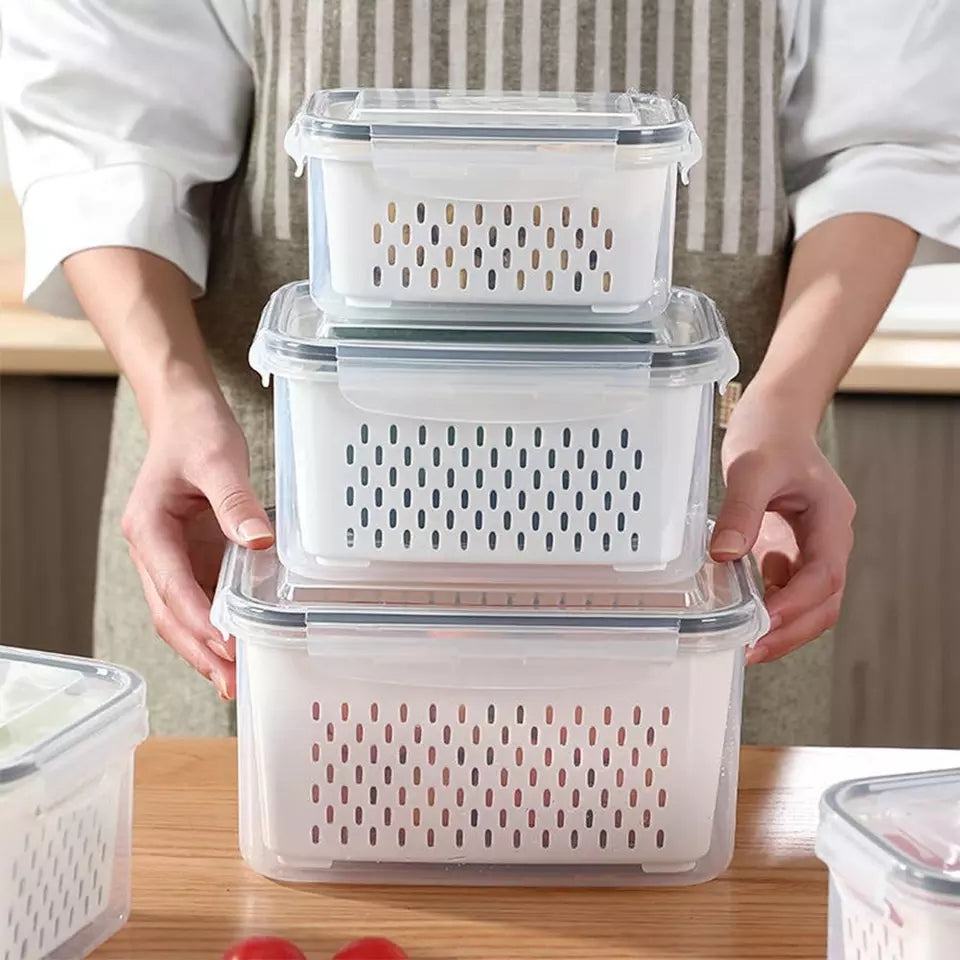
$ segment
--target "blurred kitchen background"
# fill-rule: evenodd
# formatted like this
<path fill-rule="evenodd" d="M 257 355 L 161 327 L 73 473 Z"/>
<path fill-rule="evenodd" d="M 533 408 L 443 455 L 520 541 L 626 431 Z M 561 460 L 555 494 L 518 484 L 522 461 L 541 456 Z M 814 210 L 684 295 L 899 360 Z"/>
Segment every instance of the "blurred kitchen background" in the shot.
<path fill-rule="evenodd" d="M 844 613 L 835 635 L 835 671 L 822 682 L 833 684 L 832 735 L 835 744 L 960 747 L 960 640 L 956 610 L 960 589 L 960 268 L 956 252 L 924 244 L 887 317 L 851 372 L 835 404 L 844 477 L 858 501 L 857 542 L 849 576 Z M 89 654 L 98 520 L 107 457 L 115 367 L 88 322 L 32 312 L 21 304 L 22 238 L 17 206 L 10 191 L 0 143 L 0 637 L 3 643 Z"/>

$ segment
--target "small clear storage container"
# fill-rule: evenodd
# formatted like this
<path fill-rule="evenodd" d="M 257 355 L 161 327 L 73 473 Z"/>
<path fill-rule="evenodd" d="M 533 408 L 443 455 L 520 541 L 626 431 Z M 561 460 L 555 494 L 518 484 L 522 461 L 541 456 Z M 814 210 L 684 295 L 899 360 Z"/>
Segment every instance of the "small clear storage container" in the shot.
<path fill-rule="evenodd" d="M 424 576 L 411 564 L 435 564 L 437 579 L 460 577 L 463 564 L 487 564 L 494 580 L 503 565 L 619 568 L 674 579 L 690 574 L 704 552 L 712 414 L 715 391 L 736 374 L 737 359 L 714 303 L 700 294 L 677 288 L 664 315 L 629 328 L 593 329 L 513 325 L 510 315 L 460 328 L 448 310 L 419 327 L 338 322 L 317 309 L 302 282 L 279 289 L 267 306 L 250 352 L 250 363 L 265 379 L 274 378 L 275 402 L 278 543 L 282 562 L 292 574 L 307 578 L 345 576 L 374 562 L 393 565 L 396 578 Z"/>
<path fill-rule="evenodd" d="M 333 298 L 356 303 L 435 301 L 481 304 L 577 305 L 601 312 L 660 311 L 670 291 L 677 182 L 701 156 L 701 146 L 685 109 L 679 101 L 633 92 L 614 94 L 490 94 L 368 89 L 318 92 L 308 99 L 287 133 L 286 148 L 301 169 L 306 164 L 309 188 L 310 284 L 315 299 L 326 307 Z"/>
<path fill-rule="evenodd" d="M 823 796 L 816 852 L 830 869 L 829 960 L 946 960 L 960 955 L 960 769 L 862 780 L 836 785 Z"/>
<path fill-rule="evenodd" d="M 134 750 L 148 733 L 144 686 L 135 674 L 94 661 L 0 647 L 0 960 L 79 960 L 115 933 L 129 915 L 133 769 Z"/>
<path fill-rule="evenodd" d="M 682 885 L 710 880 L 726 868 L 733 851 L 744 652 L 768 627 L 766 615 L 748 566 L 708 564 L 685 582 L 644 592 L 615 577 L 599 590 L 502 584 L 498 589 L 425 583 L 417 589 L 371 581 L 362 587 L 320 583 L 283 595 L 283 572 L 273 551 L 253 552 L 233 546 L 226 555 L 211 617 L 219 629 L 237 638 L 240 841 L 243 857 L 259 873 L 289 881 L 574 885 Z"/>

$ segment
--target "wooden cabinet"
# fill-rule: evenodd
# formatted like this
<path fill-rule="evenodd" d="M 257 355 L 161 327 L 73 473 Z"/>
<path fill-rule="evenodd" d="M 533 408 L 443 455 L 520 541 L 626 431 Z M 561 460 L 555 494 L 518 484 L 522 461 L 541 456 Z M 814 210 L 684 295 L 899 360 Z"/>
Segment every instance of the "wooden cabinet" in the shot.
<path fill-rule="evenodd" d="M 0 643 L 80 654 L 90 654 L 98 524 L 107 458 L 115 378 L 74 378 L 35 376 L 5 376 L 0 379 Z"/>
<path fill-rule="evenodd" d="M 833 742 L 846 745 L 873 745 L 960 747 L 960 605 L 960 396 L 887 396 L 847 394 L 837 399 L 837 418 L 842 474 L 858 503 L 855 550 L 849 571 L 843 614 L 834 638 Z"/>

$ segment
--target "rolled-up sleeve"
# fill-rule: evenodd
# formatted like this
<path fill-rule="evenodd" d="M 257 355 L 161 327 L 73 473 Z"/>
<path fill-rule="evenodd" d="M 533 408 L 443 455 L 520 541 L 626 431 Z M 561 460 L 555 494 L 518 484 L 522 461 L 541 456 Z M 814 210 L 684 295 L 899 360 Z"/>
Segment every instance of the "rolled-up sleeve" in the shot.
<path fill-rule="evenodd" d="M 960 248 L 960 4 L 953 0 L 907 3 L 898 0 L 876 0 L 866 5 L 848 0 L 809 4 L 809 14 L 798 23 L 794 46 L 805 52 L 806 61 L 798 75 L 783 110 L 782 136 L 786 184 L 797 238 L 837 214 L 864 212 L 886 215 L 906 223 L 923 236 Z"/>
<path fill-rule="evenodd" d="M 252 74 L 248 56 L 249 26 L 244 0 L 71 0 L 3 0 L 1 4 L 0 95 L 11 180 L 22 209 L 26 247 L 24 294 L 33 302 L 42 301 L 44 288 L 63 290 L 58 267 L 67 256 L 92 247 L 125 246 L 143 249 L 174 262 L 187 275 L 198 295 L 205 287 L 208 260 L 209 208 L 211 185 L 229 178 L 237 168 L 248 124 L 252 94 Z"/>

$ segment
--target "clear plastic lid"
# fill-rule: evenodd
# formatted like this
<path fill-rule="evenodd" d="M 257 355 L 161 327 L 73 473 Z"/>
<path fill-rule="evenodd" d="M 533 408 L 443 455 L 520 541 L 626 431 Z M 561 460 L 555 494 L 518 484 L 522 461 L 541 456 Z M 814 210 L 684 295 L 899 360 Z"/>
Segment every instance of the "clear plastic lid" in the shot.
<path fill-rule="evenodd" d="M 144 686 L 141 679 L 131 672 L 90 660 L 4 647 L 0 647 L 0 788 L 34 772 L 81 741 L 99 734 L 122 717 L 140 713 L 145 726 Z"/>
<path fill-rule="evenodd" d="M 960 898 L 960 769 L 859 780 L 840 784 L 827 791 L 822 802 L 818 852 L 833 869 L 843 870 L 850 867 L 879 882 L 895 880 L 927 893 Z"/>
<path fill-rule="evenodd" d="M 267 381 L 272 374 L 299 378 L 336 370 L 343 361 L 384 365 L 417 360 L 462 367 L 488 364 L 564 368 L 611 369 L 640 372 L 665 385 L 718 382 L 722 390 L 738 372 L 738 361 L 721 316 L 710 298 L 689 289 L 674 288 L 667 310 L 656 319 L 607 328 L 582 325 L 583 312 L 575 308 L 551 310 L 551 323 L 530 323 L 530 312 L 457 307 L 392 308 L 388 311 L 352 312 L 348 320 L 321 310 L 311 299 L 307 282 L 296 282 L 278 289 L 265 308 L 249 354 L 250 364 Z"/>
<path fill-rule="evenodd" d="M 769 622 L 749 563 L 718 564 L 708 560 L 695 576 L 676 584 L 643 588 L 638 577 L 607 570 L 588 585 L 570 589 L 559 576 L 556 586 L 544 582 L 531 589 L 522 569 L 513 570 L 514 582 L 503 580 L 492 586 L 478 579 L 453 586 L 442 581 L 421 583 L 416 588 L 381 578 L 373 567 L 365 583 L 315 582 L 291 592 L 285 589 L 285 573 L 274 550 L 252 551 L 231 544 L 225 556 L 211 619 L 221 629 L 240 637 L 252 630 L 275 631 L 280 638 L 296 637 L 323 627 L 399 628 L 428 631 L 441 628 L 541 633 L 545 630 L 582 635 L 622 633 L 628 639 L 644 640 L 644 636 L 672 637 L 675 644 L 712 648 L 750 645 L 766 632 Z"/>
<path fill-rule="evenodd" d="M 465 140 L 476 142 L 569 144 L 606 143 L 637 146 L 684 161 L 688 167 L 700 157 L 700 144 L 684 105 L 679 100 L 631 91 L 619 93 L 498 93 L 384 89 L 320 90 L 307 99 L 287 134 L 286 151 L 301 164 L 305 156 L 321 156 L 332 141 L 401 140 L 411 142 Z"/>

